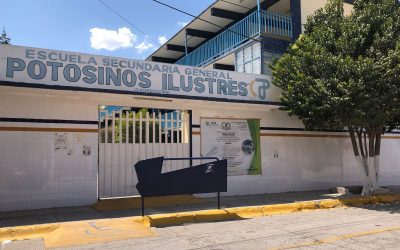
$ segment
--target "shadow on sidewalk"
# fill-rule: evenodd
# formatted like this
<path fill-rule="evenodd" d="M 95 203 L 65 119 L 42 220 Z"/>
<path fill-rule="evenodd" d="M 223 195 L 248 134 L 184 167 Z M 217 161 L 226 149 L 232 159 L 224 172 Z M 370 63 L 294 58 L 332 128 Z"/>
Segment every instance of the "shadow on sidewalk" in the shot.
<path fill-rule="evenodd" d="M 380 201 L 374 203 L 359 205 L 356 204 L 351 206 L 353 207 L 384 212 L 388 212 L 392 214 L 400 214 L 400 201 L 398 200 L 394 201 L 390 201 L 390 198 L 388 202 L 384 202 Z M 395 185 L 397 186 L 392 186 L 384 187 L 390 190 L 390 195 L 389 193 L 387 197 L 388 199 L 391 194 L 400 194 L 400 186 Z"/>
<path fill-rule="evenodd" d="M 400 214 L 400 202 L 398 201 L 391 203 L 385 203 L 369 204 L 361 206 L 359 205 L 353 207 L 356 207 L 364 209 L 379 211 L 384 212 L 388 212 L 392 214 Z"/>

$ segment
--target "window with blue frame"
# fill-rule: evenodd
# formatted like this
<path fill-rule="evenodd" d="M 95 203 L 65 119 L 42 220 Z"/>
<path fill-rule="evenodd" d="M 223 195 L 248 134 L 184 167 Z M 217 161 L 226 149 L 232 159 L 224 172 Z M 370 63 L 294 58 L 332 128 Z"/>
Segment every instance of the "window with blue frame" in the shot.
<path fill-rule="evenodd" d="M 258 42 L 251 44 L 244 48 L 239 50 L 235 53 L 235 65 L 236 71 L 246 73 L 261 74 L 261 47 L 259 42 Z"/>

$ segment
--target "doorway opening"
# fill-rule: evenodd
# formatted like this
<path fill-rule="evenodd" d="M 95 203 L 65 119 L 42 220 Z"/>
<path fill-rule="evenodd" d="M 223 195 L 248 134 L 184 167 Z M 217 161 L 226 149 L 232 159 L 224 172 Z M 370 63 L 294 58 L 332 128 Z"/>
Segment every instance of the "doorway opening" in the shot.
<path fill-rule="evenodd" d="M 160 156 L 171 157 L 190 157 L 190 112 L 185 110 L 174 110 L 149 108 L 114 106 L 99 106 L 99 198 L 125 197 L 139 195 L 136 189 L 137 179 L 134 167 L 135 163 L 141 160 Z M 183 168 L 185 163 L 181 161 L 176 162 L 168 161 L 163 167 L 163 172 L 167 172 Z"/>

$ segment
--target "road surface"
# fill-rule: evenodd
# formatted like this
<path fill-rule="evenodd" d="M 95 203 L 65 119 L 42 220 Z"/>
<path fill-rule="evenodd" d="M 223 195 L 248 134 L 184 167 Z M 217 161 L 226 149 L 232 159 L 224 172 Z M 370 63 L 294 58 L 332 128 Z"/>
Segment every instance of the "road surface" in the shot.
<path fill-rule="evenodd" d="M 289 214 L 232 221 L 193 224 L 153 229 L 157 235 L 153 237 L 103 243 L 99 244 L 87 245 L 64 249 L 171 249 L 175 250 L 182 249 L 382 249 L 400 249 L 400 202 L 390 204 L 380 204 L 364 206 L 360 208 L 338 208 L 326 210 L 315 210 Z"/>

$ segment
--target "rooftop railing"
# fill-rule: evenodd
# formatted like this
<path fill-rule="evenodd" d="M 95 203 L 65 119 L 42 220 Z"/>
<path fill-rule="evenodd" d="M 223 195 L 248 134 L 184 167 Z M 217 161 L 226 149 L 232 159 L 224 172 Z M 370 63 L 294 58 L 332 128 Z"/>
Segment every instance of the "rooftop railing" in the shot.
<path fill-rule="evenodd" d="M 260 12 L 256 11 L 233 25 L 228 29 L 219 34 L 176 62 L 176 64 L 194 66 L 204 66 L 210 63 L 217 58 L 230 52 L 249 39 L 258 37 L 262 34 L 278 37 L 286 39 L 291 39 L 293 35 L 292 18 L 289 16 L 277 13 L 267 12 Z"/>

